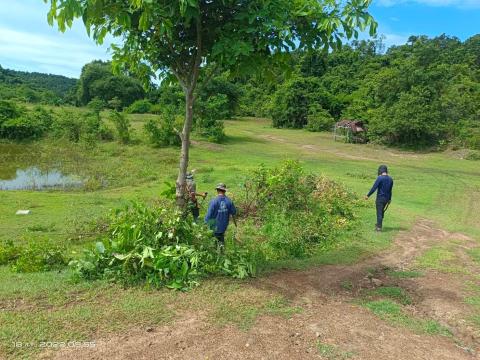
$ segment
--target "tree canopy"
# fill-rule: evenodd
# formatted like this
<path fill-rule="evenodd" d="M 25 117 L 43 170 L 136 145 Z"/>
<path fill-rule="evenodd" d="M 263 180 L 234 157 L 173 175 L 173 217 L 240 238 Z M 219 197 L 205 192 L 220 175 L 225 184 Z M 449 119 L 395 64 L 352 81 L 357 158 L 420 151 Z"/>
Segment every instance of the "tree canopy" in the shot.
<path fill-rule="evenodd" d="M 85 105 L 96 98 L 101 100 L 107 103 L 116 98 L 120 103 L 121 107 L 127 107 L 135 101 L 141 99 L 145 96 L 145 92 L 140 81 L 132 77 L 124 75 L 117 75 L 113 74 L 110 62 L 94 61 L 83 66 L 77 90 L 77 100 L 80 105 Z"/>

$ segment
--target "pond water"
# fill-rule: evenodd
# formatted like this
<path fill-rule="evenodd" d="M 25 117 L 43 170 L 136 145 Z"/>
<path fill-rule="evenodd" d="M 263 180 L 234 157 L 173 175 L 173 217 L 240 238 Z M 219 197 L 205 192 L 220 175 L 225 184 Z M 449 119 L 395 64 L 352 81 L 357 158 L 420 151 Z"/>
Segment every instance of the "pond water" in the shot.
<path fill-rule="evenodd" d="M 54 189 L 63 189 L 81 187 L 83 183 L 82 180 L 77 177 L 70 175 L 66 175 L 56 169 L 41 170 L 37 167 L 33 166 L 25 169 L 16 169 L 14 177 L 7 179 L 0 173 L 0 190 L 31 190 Z"/>

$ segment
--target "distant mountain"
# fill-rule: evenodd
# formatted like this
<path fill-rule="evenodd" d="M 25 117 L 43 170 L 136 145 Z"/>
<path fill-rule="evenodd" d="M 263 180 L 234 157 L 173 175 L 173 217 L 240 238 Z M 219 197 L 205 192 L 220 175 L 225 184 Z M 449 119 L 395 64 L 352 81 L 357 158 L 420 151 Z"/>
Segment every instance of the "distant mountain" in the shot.
<path fill-rule="evenodd" d="M 15 86 L 19 86 L 23 85 L 33 90 L 37 90 L 50 91 L 61 97 L 63 97 L 76 86 L 78 80 L 59 75 L 46 74 L 34 72 L 27 72 L 5 69 L 0 66 L 0 84 Z"/>

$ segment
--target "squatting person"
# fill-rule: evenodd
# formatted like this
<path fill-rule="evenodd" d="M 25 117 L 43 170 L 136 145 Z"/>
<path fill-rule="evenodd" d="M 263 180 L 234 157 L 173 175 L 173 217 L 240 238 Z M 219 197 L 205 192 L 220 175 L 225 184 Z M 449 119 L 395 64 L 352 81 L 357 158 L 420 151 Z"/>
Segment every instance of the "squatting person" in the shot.
<path fill-rule="evenodd" d="M 236 209 L 232 201 L 225 195 L 227 190 L 225 183 L 219 183 L 215 189 L 217 192 L 217 197 L 210 201 L 207 213 L 205 217 L 205 223 L 208 224 L 213 231 L 218 241 L 218 245 L 223 249 L 225 242 L 225 233 L 228 227 L 230 217 L 231 215 L 236 227 L 236 221 L 235 217 L 236 213 Z"/>
<path fill-rule="evenodd" d="M 384 216 L 386 210 L 391 202 L 393 185 L 393 180 L 388 174 L 388 169 L 386 165 L 381 165 L 378 170 L 378 176 L 373 186 L 369 192 L 365 197 L 366 201 L 377 190 L 376 205 L 376 217 L 377 215 L 376 231 L 382 231 L 383 221 Z"/>

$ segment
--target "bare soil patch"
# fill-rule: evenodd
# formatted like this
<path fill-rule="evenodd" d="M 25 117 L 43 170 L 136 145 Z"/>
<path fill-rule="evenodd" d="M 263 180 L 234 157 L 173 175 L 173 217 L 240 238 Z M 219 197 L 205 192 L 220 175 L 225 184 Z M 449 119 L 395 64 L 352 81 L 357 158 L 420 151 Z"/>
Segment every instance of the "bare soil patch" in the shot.
<path fill-rule="evenodd" d="M 475 241 L 461 234 L 450 233 L 435 227 L 432 222 L 421 220 L 410 231 L 400 233 L 391 249 L 355 265 L 322 266 L 305 271 L 282 270 L 244 285 L 286 297 L 295 305 L 304 309 L 288 318 L 266 315 L 259 317 L 249 330 L 241 330 L 233 325 L 219 326 L 212 323 L 204 311 L 185 312 L 181 318 L 171 325 L 145 329 L 130 329 L 124 333 L 96 341 L 96 347 L 92 349 L 66 349 L 42 354 L 41 358 L 72 359 L 238 359 L 323 359 L 317 345 L 336 349 L 335 358 L 323 354 L 325 359 L 477 359 L 480 341 L 477 331 L 464 320 L 472 310 L 463 300 L 466 295 L 465 282 L 472 278 L 467 273 L 477 271 L 476 265 L 460 255 L 477 245 Z M 434 319 L 452 331 L 453 337 L 422 334 L 384 321 L 359 304 L 358 300 L 364 292 L 383 286 L 400 286 L 410 294 L 413 301 L 406 309 L 412 316 Z M 422 277 L 402 279 L 390 276 L 392 270 L 412 269 L 417 258 L 433 246 L 451 244 L 459 255 L 458 259 L 464 263 L 468 272 L 459 274 L 424 269 Z"/>

